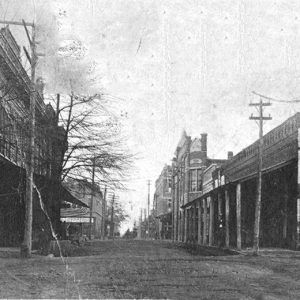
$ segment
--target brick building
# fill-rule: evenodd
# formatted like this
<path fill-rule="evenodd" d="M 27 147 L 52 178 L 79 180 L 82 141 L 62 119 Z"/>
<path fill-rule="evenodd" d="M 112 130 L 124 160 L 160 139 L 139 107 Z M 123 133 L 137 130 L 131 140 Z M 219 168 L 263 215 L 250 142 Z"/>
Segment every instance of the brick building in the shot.
<path fill-rule="evenodd" d="M 203 173 L 206 168 L 212 164 L 219 164 L 224 162 L 224 160 L 212 159 L 208 158 L 207 153 L 207 134 L 203 133 L 200 138 L 196 138 L 192 139 L 184 130 L 175 152 L 175 156 L 172 162 L 172 192 L 173 214 L 173 239 L 177 241 L 183 241 L 187 242 L 196 238 L 193 221 L 196 217 L 197 210 L 193 203 L 194 200 L 201 196 L 203 192 L 202 187 Z"/>
<path fill-rule="evenodd" d="M 59 201 L 60 195 L 66 193 L 59 184 L 59 175 L 64 152 L 66 148 L 64 128 L 57 126 L 56 115 L 51 105 L 45 105 L 43 98 L 43 84 L 40 78 L 35 84 L 36 102 L 36 132 L 35 149 L 29 149 L 29 134 L 30 122 L 29 118 L 30 94 L 32 90 L 31 81 L 20 60 L 20 49 L 10 31 L 8 26 L 0 30 L 0 242 L 0 246 L 17 245 L 23 240 L 24 222 L 24 211 L 26 171 L 29 150 L 33 150 L 34 156 L 34 182 L 41 194 L 42 200 L 53 223 L 53 227 L 58 232 L 60 228 L 60 205 Z M 34 188 L 33 219 L 33 247 L 41 232 L 49 231 L 49 224 L 41 209 L 38 195 Z"/>

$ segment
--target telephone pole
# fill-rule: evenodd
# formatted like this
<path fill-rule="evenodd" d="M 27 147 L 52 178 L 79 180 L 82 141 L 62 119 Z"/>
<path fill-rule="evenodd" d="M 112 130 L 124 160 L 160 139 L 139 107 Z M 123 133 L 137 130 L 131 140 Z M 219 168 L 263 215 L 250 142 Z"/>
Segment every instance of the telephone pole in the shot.
<path fill-rule="evenodd" d="M 35 39 L 36 37 L 36 28 L 34 23 L 26 22 L 23 19 L 22 22 L 0 20 L 0 24 L 23 26 L 25 30 L 29 43 L 31 51 L 31 56 L 28 53 L 25 47 L 24 49 L 25 53 L 28 59 L 31 66 L 31 80 L 30 103 L 30 140 L 28 150 L 28 157 L 26 171 L 26 201 L 25 216 L 24 233 L 24 237 L 23 241 L 21 245 L 21 257 L 27 258 L 31 257 L 32 241 L 32 223 L 33 215 L 32 217 L 33 203 L 33 184 L 34 166 L 34 162 L 35 154 L 34 156 L 35 144 L 35 116 L 36 98 L 35 77 L 35 73 L 38 57 L 44 55 L 36 53 L 36 47 L 37 43 Z M 32 27 L 31 37 L 27 27 L 28 26 Z"/>
<path fill-rule="evenodd" d="M 249 119 L 252 120 L 258 121 L 259 129 L 259 137 L 258 160 L 258 176 L 257 191 L 255 207 L 255 217 L 254 226 L 253 247 L 254 253 L 257 254 L 259 248 L 260 226 L 261 207 L 262 189 L 262 170 L 263 148 L 263 122 L 272 119 L 270 116 L 266 117 L 263 114 L 263 110 L 264 106 L 270 106 L 271 104 L 270 102 L 266 103 L 262 101 L 262 97 L 260 97 L 259 103 L 250 103 L 249 106 L 253 106 L 258 107 L 259 116 L 255 116 L 251 115 Z"/>
<path fill-rule="evenodd" d="M 92 186 L 91 191 L 90 208 L 89 225 L 89 237 L 90 241 L 92 237 L 92 229 L 93 225 L 92 221 L 93 215 L 93 204 L 95 189 L 95 158 L 94 156 L 92 163 Z"/>
<path fill-rule="evenodd" d="M 148 225 L 148 238 L 150 238 L 150 218 L 149 220 L 150 214 L 150 183 L 151 185 L 150 180 L 148 180 L 148 185 L 147 183 L 148 187 L 148 223 L 147 221 Z"/>
<path fill-rule="evenodd" d="M 142 238 L 142 215 L 143 211 L 142 213 L 142 208 L 140 208 L 140 212 L 139 223 L 137 235 L 137 238 L 140 239 Z"/>

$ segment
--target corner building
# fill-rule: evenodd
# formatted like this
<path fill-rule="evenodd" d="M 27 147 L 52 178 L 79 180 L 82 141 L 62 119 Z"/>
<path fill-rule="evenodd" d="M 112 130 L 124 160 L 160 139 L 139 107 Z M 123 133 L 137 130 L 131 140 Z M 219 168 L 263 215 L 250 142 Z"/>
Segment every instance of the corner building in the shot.
<path fill-rule="evenodd" d="M 226 160 L 209 159 L 207 155 L 207 133 L 202 133 L 200 138 L 197 137 L 193 139 L 184 131 L 179 142 L 175 152 L 175 156 L 172 162 L 172 193 L 173 215 L 173 240 L 187 242 L 197 239 L 197 230 L 195 221 L 197 217 L 197 208 L 193 205 L 188 205 L 191 203 L 202 195 L 202 183 L 204 171 L 209 165 L 222 163 Z"/>

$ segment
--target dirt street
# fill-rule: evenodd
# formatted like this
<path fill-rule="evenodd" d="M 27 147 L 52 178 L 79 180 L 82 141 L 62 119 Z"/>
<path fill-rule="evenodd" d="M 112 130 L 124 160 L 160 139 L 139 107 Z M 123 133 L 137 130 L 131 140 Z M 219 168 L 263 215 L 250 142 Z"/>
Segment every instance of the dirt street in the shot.
<path fill-rule="evenodd" d="M 53 258 L 37 256 L 27 260 L 0 255 L 1 270 L 0 277 L 0 298 L 127 298 L 207 299 L 300 299 L 300 253 L 286 250 L 273 250 L 263 251 L 260 256 L 254 257 L 246 254 L 223 256 L 206 256 L 194 255 L 179 247 L 175 246 L 168 242 L 150 241 L 135 241 L 118 240 L 114 241 L 95 242 L 85 246 L 82 252 L 91 256 L 71 257 L 67 258 L 64 263 L 60 257 Z"/>

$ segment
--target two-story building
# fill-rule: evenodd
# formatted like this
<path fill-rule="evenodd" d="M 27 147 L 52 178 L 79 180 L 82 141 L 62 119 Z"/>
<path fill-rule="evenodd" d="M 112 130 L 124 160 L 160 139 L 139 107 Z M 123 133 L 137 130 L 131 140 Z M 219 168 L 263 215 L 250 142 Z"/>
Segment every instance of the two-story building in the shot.
<path fill-rule="evenodd" d="M 75 198 L 79 200 L 86 205 L 79 205 L 72 202 L 71 203 L 66 199 L 62 208 L 61 209 L 61 221 L 65 223 L 65 227 L 69 235 L 69 228 L 77 233 L 88 236 L 90 235 L 90 229 L 91 231 L 91 238 L 104 238 L 105 223 L 106 209 L 106 205 L 105 200 L 99 186 L 95 184 L 93 185 L 85 180 L 76 180 L 67 183 L 67 188 Z"/>
<path fill-rule="evenodd" d="M 24 232 L 24 221 L 26 181 L 26 170 L 29 165 L 28 153 L 32 151 L 34 158 L 34 185 L 33 218 L 33 247 L 41 232 L 48 232 L 51 237 L 49 222 L 42 210 L 41 201 L 42 201 L 52 222 L 53 227 L 58 234 L 60 230 L 60 194 L 65 192 L 60 184 L 59 174 L 66 146 L 65 132 L 63 128 L 58 126 L 56 120 L 56 114 L 51 105 L 45 105 L 43 97 L 43 81 L 39 78 L 33 88 L 33 86 L 27 73 L 22 65 L 20 57 L 20 48 L 11 33 L 8 26 L 0 29 L 0 246 L 16 246 L 22 241 Z M 30 94 L 35 92 L 36 100 L 36 129 L 35 148 L 31 149 L 29 140 L 30 134 Z"/>

